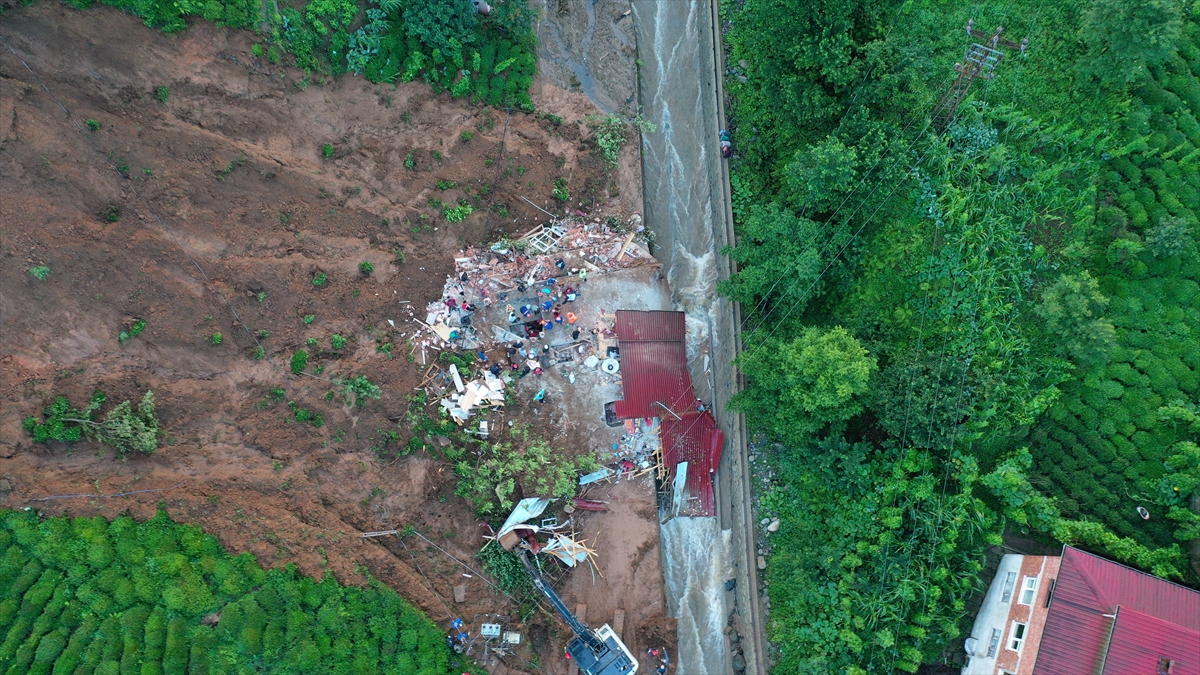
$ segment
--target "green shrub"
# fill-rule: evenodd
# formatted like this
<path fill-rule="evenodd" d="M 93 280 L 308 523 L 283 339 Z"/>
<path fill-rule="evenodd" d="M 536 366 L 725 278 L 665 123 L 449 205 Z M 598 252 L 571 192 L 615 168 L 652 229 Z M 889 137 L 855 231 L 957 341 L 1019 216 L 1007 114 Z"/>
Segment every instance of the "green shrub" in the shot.
<path fill-rule="evenodd" d="M 308 363 L 309 355 L 307 351 L 303 350 L 299 350 L 294 353 L 291 359 L 291 369 L 294 374 L 299 374 L 304 371 Z"/>
<path fill-rule="evenodd" d="M 446 208 L 442 213 L 448 222 L 455 223 L 465 220 L 467 216 L 474 212 L 474 207 L 462 199 L 459 204 L 455 206 Z"/>
<path fill-rule="evenodd" d="M 334 155 L 334 148 L 332 144 L 326 143 L 321 147 L 322 156 L 326 159 L 332 159 Z"/>
<path fill-rule="evenodd" d="M 155 96 L 159 103 L 165 105 L 167 102 L 171 93 L 169 87 L 163 86 L 156 89 Z"/>
<path fill-rule="evenodd" d="M 100 130 L 102 126 L 101 123 L 94 119 L 88 119 L 85 123 L 89 130 L 94 132 Z"/>
<path fill-rule="evenodd" d="M 358 269 L 363 275 L 368 276 L 373 273 L 374 267 L 371 263 L 367 261 L 363 261 L 358 264 Z"/>
<path fill-rule="evenodd" d="M 134 337 L 138 336 L 145 329 L 146 325 L 145 320 L 139 319 L 132 324 L 128 330 L 121 331 L 118 336 L 119 343 L 123 343 Z"/>
<path fill-rule="evenodd" d="M 335 334 L 331 336 L 331 345 L 333 349 L 339 351 L 344 348 L 347 342 L 346 338 L 345 338 L 339 334 Z"/>
<path fill-rule="evenodd" d="M 29 274 L 39 280 L 43 281 L 47 278 L 51 271 L 50 267 L 44 266 L 35 266 L 28 269 Z"/>
<path fill-rule="evenodd" d="M 565 202 L 570 199 L 570 195 L 566 179 L 562 177 L 555 178 L 555 180 L 552 192 L 552 196 L 557 200 L 561 202 Z"/>

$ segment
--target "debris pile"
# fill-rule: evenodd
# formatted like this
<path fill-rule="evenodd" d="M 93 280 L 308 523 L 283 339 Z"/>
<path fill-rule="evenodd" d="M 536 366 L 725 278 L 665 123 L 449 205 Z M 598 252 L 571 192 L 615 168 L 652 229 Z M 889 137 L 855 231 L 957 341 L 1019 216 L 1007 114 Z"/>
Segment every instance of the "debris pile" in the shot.
<path fill-rule="evenodd" d="M 542 339 L 542 332 L 574 325 L 573 313 L 562 309 L 574 301 L 589 273 L 659 264 L 651 255 L 644 241 L 635 240 L 645 229 L 636 213 L 624 222 L 612 216 L 605 219 L 564 218 L 539 227 L 515 241 L 501 240 L 487 249 L 471 248 L 455 259 L 455 272 L 446 279 L 442 299 L 427 304 L 425 321 L 413 317 L 420 326 L 414 346 L 420 349 L 423 364 L 427 348 L 438 350 L 449 348 L 469 350 L 483 349 L 500 344 L 515 344 L 526 339 Z"/>
<path fill-rule="evenodd" d="M 470 418 L 470 412 L 477 410 L 497 410 L 504 405 L 504 390 L 507 384 L 502 378 L 492 375 L 491 371 L 482 371 L 483 376 L 468 382 L 463 381 L 456 364 L 450 364 L 450 369 L 443 374 L 437 374 L 444 378 L 449 374 L 449 381 L 454 384 L 454 392 L 450 392 L 449 387 L 443 388 L 449 395 L 442 399 L 442 405 L 450 415 L 450 419 L 460 426 Z M 480 424 L 480 436 L 487 438 L 487 422 Z"/>
<path fill-rule="evenodd" d="M 552 555 L 568 567 L 574 567 L 586 561 L 598 570 L 595 561 L 596 552 L 571 534 L 559 531 L 572 527 L 573 521 L 569 519 L 560 525 L 556 517 L 541 519 L 540 524 L 528 523 L 543 513 L 552 500 L 534 497 L 520 500 L 504 524 L 491 539 L 496 540 L 507 552 L 519 547 L 535 555 L 541 553 Z M 540 533 L 548 539 L 544 544 L 535 537 Z M 574 502 L 587 500 L 570 500 Z"/>

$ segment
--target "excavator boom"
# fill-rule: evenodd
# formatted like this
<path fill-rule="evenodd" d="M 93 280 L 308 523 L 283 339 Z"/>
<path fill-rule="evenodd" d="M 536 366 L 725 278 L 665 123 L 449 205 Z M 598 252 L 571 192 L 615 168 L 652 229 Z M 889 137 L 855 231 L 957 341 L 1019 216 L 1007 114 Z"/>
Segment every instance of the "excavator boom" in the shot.
<path fill-rule="evenodd" d="M 529 560 L 526 554 L 522 551 L 521 558 L 534 583 L 570 628 L 575 636 L 567 645 L 567 652 L 585 675 L 636 675 L 639 664 L 627 647 L 607 624 L 596 630 L 581 622 L 569 609 L 553 589 L 544 579 Z"/>

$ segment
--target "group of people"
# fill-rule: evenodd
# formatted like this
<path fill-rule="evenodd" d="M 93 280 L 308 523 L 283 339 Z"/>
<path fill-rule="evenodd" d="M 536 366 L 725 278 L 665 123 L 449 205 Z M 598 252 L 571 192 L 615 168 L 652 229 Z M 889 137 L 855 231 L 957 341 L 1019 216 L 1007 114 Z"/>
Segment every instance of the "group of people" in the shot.
<path fill-rule="evenodd" d="M 446 637 L 446 645 L 457 653 L 464 653 L 470 636 L 461 618 L 455 618 L 451 624 L 451 630 Z"/>
<path fill-rule="evenodd" d="M 574 327 L 578 318 L 574 313 L 564 306 L 577 300 L 579 293 L 578 289 L 571 286 L 559 285 L 555 277 L 550 277 L 537 292 L 536 300 L 532 303 L 515 308 L 512 304 L 506 306 L 509 324 L 524 324 L 526 337 L 541 340 L 544 333 L 558 328 L 572 330 L 572 339 L 578 339 L 580 331 Z M 580 272 L 581 281 L 585 279 L 586 269 Z"/>

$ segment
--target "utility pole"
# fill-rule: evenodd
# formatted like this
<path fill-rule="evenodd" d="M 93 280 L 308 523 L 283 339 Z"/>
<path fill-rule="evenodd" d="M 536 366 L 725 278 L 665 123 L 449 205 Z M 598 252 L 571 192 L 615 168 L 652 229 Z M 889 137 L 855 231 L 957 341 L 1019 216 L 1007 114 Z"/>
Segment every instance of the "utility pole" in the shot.
<path fill-rule="evenodd" d="M 1001 37 L 1003 26 L 997 26 L 994 33 L 990 34 L 974 29 L 974 21 L 972 18 L 966 25 L 967 36 L 981 41 L 973 44 L 966 51 L 963 61 L 954 65 L 959 76 L 931 113 L 932 125 L 938 133 L 944 132 L 955 117 L 959 106 L 966 96 L 972 83 L 978 78 L 993 79 L 996 67 L 1006 54 L 1002 49 L 1017 50 L 1023 55 L 1030 41 L 1026 38 L 1020 44 Z"/>

